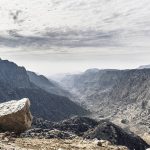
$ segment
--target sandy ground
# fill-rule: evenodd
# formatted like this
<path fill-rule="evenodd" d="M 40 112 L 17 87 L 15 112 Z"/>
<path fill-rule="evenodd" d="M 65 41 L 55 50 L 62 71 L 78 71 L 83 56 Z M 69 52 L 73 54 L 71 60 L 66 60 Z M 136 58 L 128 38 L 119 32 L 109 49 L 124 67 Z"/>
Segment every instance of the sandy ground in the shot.
<path fill-rule="evenodd" d="M 114 146 L 110 144 L 110 143 L 106 141 L 102 141 L 100 142 L 96 140 L 90 141 L 92 140 L 85 140 L 78 138 L 70 140 L 66 140 L 52 139 L 49 140 L 45 139 L 34 139 L 26 138 L 22 139 L 18 138 L 13 141 L 9 141 L 5 140 L 6 141 L 0 141 L 0 149 L 3 150 L 127 150 L 127 148 L 119 146 Z"/>

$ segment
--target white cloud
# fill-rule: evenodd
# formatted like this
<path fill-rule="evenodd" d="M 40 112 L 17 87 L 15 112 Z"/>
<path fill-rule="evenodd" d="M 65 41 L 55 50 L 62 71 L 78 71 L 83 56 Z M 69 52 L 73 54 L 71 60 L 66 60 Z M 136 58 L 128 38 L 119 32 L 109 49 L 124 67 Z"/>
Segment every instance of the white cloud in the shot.
<path fill-rule="evenodd" d="M 45 45 L 44 48 L 48 46 L 48 42 L 50 45 L 65 46 L 74 46 L 72 45 L 79 46 L 95 46 L 105 46 L 105 42 L 109 47 L 109 44 L 112 45 L 124 44 L 124 46 L 132 45 L 130 41 L 135 45 L 139 43 L 144 44 L 145 40 L 149 39 L 149 34 L 147 34 L 150 30 L 150 5 L 149 0 L 107 0 L 88 0 L 51 0 L 22 0 L 20 3 L 20 0 L 1 0 L 0 3 L 0 25 L 1 23 L 0 29 L 1 41 L 0 45 L 12 46 L 16 45 L 16 47 L 25 46 L 38 46 L 35 48 Z M 9 31 L 14 31 L 21 36 L 16 39 L 12 39 Z M 49 32 L 49 36 L 43 37 L 44 32 Z M 145 44 L 149 43 L 147 40 Z"/>
<path fill-rule="evenodd" d="M 0 0 L 0 7 L 0 55 L 6 58 L 9 58 L 21 62 L 23 56 L 27 56 L 23 63 L 28 62 L 27 58 L 32 57 L 37 62 L 40 57 L 42 59 L 46 54 L 47 61 L 57 62 L 60 59 L 63 63 L 74 61 L 74 63 L 84 61 L 91 62 L 91 64 L 98 62 L 101 64 L 108 64 L 103 66 L 111 67 L 107 61 L 111 59 L 115 66 L 122 60 L 120 58 L 126 62 L 132 57 L 136 56 L 139 59 L 134 59 L 134 63 L 130 62 L 128 65 L 132 66 L 136 64 L 148 62 L 149 58 L 148 57 L 150 45 L 149 39 L 150 35 L 150 4 L 149 0 L 76 0 L 6 0 Z M 118 59 L 118 61 L 114 61 L 112 60 Z M 142 59 L 145 57 L 146 60 Z"/>

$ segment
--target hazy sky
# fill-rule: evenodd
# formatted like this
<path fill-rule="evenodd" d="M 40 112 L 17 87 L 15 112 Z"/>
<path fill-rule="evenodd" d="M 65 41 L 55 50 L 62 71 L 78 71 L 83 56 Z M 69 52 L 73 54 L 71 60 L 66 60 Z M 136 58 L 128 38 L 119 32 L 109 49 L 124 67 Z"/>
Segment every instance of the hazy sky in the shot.
<path fill-rule="evenodd" d="M 58 73 L 82 71 L 89 68 L 117 68 L 121 69 L 128 68 L 134 68 L 144 64 L 150 64 L 150 0 L 72 0 L 0 0 L 0 56 L 4 59 L 8 59 L 15 62 L 19 65 L 23 65 L 28 69 L 42 74 L 49 75 Z"/>

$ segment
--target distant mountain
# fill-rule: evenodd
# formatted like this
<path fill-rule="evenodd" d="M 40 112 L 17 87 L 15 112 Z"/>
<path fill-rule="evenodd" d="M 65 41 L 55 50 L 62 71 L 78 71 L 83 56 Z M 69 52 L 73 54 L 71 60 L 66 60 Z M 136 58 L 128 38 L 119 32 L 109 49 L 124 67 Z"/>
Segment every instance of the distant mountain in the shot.
<path fill-rule="evenodd" d="M 46 78 L 45 76 L 41 75 L 37 75 L 36 73 L 29 71 L 27 71 L 27 73 L 29 77 L 30 81 L 39 87 L 52 94 L 54 94 L 67 97 L 71 97 L 71 94 L 66 90 L 65 90 L 57 83 L 56 82 Z"/>
<path fill-rule="evenodd" d="M 99 72 L 99 69 L 95 68 L 91 68 L 93 69 L 89 69 L 84 72 L 85 73 L 95 73 Z"/>
<path fill-rule="evenodd" d="M 149 69 L 150 67 L 150 65 L 143 65 L 139 67 L 137 68 L 139 69 Z"/>
<path fill-rule="evenodd" d="M 72 91 L 73 94 L 77 96 L 76 100 L 82 104 L 85 107 L 89 109 L 93 112 L 93 116 L 99 118 L 104 119 L 108 118 L 120 125 L 124 127 L 129 127 L 135 130 L 135 128 L 141 133 L 150 131 L 149 127 L 150 125 L 149 121 L 150 117 L 150 69 L 146 69 L 124 70 L 95 70 L 90 69 L 90 71 L 85 71 L 84 73 L 63 78 L 61 81 L 61 84 Z"/>
<path fill-rule="evenodd" d="M 3 102 L 8 101 L 14 99 L 20 99 L 26 97 L 30 98 L 31 104 L 31 110 L 32 114 L 38 117 L 41 117 L 50 120 L 54 121 L 58 121 L 63 119 L 68 118 L 71 116 L 78 115 L 82 115 L 86 113 L 86 111 L 81 107 L 75 103 L 71 101 L 66 97 L 55 95 L 57 94 L 52 94 L 31 82 L 26 70 L 24 67 L 20 67 L 15 64 L 15 63 L 7 61 L 8 60 L 0 60 L 0 102 Z M 47 81 L 49 85 L 52 84 L 42 76 L 39 77 L 43 80 L 41 81 L 46 83 Z"/>

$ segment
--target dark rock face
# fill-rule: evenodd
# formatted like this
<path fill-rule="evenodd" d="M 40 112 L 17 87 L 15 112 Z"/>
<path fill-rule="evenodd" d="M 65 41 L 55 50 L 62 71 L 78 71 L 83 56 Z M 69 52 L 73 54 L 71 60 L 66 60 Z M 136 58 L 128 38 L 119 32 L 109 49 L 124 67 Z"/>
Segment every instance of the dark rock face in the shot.
<path fill-rule="evenodd" d="M 32 127 L 34 129 L 29 130 L 24 133 L 21 134 L 21 137 L 36 137 L 41 138 L 39 137 L 46 138 L 60 138 L 64 139 L 68 138 L 72 138 L 76 136 L 82 136 L 84 133 L 85 132 L 97 126 L 98 124 L 98 122 L 92 119 L 85 117 L 80 118 L 78 117 L 73 117 L 75 118 L 65 120 L 60 122 L 53 122 L 46 120 L 38 118 L 34 118 L 33 120 Z"/>
<path fill-rule="evenodd" d="M 26 68 L 19 67 L 15 64 L 11 62 L 3 60 L 0 60 L 0 102 L 5 102 L 14 99 L 21 99 L 27 97 L 30 99 L 31 103 L 31 113 L 35 116 L 44 118 L 50 120 L 55 121 L 59 121 L 70 117 L 71 116 L 78 115 L 82 115 L 86 113 L 86 111 L 81 107 L 75 103 L 71 101 L 66 97 L 60 96 L 53 94 L 51 94 L 30 82 L 29 78 L 25 69 Z"/>
<path fill-rule="evenodd" d="M 53 129 L 55 122 L 50 121 L 46 120 L 45 120 L 42 118 L 33 117 L 32 126 L 33 130 L 35 128 L 48 129 L 53 130 L 54 128 Z"/>
<path fill-rule="evenodd" d="M 63 131 L 68 131 L 80 136 L 83 135 L 84 132 L 88 131 L 88 130 L 93 128 L 98 125 L 98 122 L 95 120 L 85 117 L 73 117 L 73 118 L 58 122 L 53 122 L 46 120 L 45 120 L 41 118 L 36 118 L 34 117 L 32 125 L 33 128 L 52 129 L 50 130 L 57 129 Z"/>
<path fill-rule="evenodd" d="M 55 126 L 55 122 L 50 122 L 52 121 L 44 120 L 43 118 L 39 118 L 35 117 L 33 119 L 32 125 L 32 129 L 28 130 L 20 135 L 20 137 L 25 138 L 29 137 L 36 138 L 40 138 L 38 139 L 43 138 L 49 139 L 54 138 L 60 138 L 64 139 L 69 137 L 69 134 L 66 133 L 66 135 L 62 130 L 62 132 L 57 130 L 57 132 L 54 127 Z"/>
<path fill-rule="evenodd" d="M 47 129 L 35 128 L 33 129 L 31 129 L 25 132 L 20 135 L 21 138 L 28 138 L 26 137 L 32 138 L 30 137 L 35 138 L 36 138 L 43 139 L 41 138 L 48 139 L 56 138 L 59 139 L 70 139 L 76 136 L 71 133 L 58 130 L 54 129 L 54 130 Z"/>
<path fill-rule="evenodd" d="M 128 133 L 124 131 L 124 130 L 117 126 L 112 123 L 103 121 L 101 121 L 97 127 L 86 132 L 83 137 L 86 138 L 90 139 L 94 139 L 96 138 L 100 140 L 107 140 L 111 142 L 112 144 L 121 145 L 128 147 L 131 150 L 144 150 L 149 147 L 149 145 L 139 137 L 134 134 L 130 132 Z"/>
<path fill-rule="evenodd" d="M 98 122 L 92 119 L 85 117 L 80 118 L 76 117 L 71 119 L 65 120 L 63 121 L 55 124 L 54 126 L 55 128 L 60 130 L 67 131 L 77 134 L 79 136 L 83 135 L 84 132 L 88 131 L 88 130 L 93 128 L 98 125 Z"/>
<path fill-rule="evenodd" d="M 33 125 L 32 124 L 33 129 L 29 130 L 22 134 L 20 135 L 23 137 L 29 137 L 48 138 L 62 138 L 64 139 L 69 138 L 73 138 L 77 136 L 80 136 L 84 138 L 90 139 L 94 139 L 96 138 L 100 140 L 107 140 L 111 142 L 112 144 L 121 145 L 128 147 L 131 150 L 144 150 L 150 146 L 140 138 L 133 133 L 125 131 L 116 125 L 110 122 L 106 121 L 98 121 L 85 117 L 74 117 L 74 118 L 66 120 L 59 122 L 52 122 L 41 119 L 34 118 Z"/>

